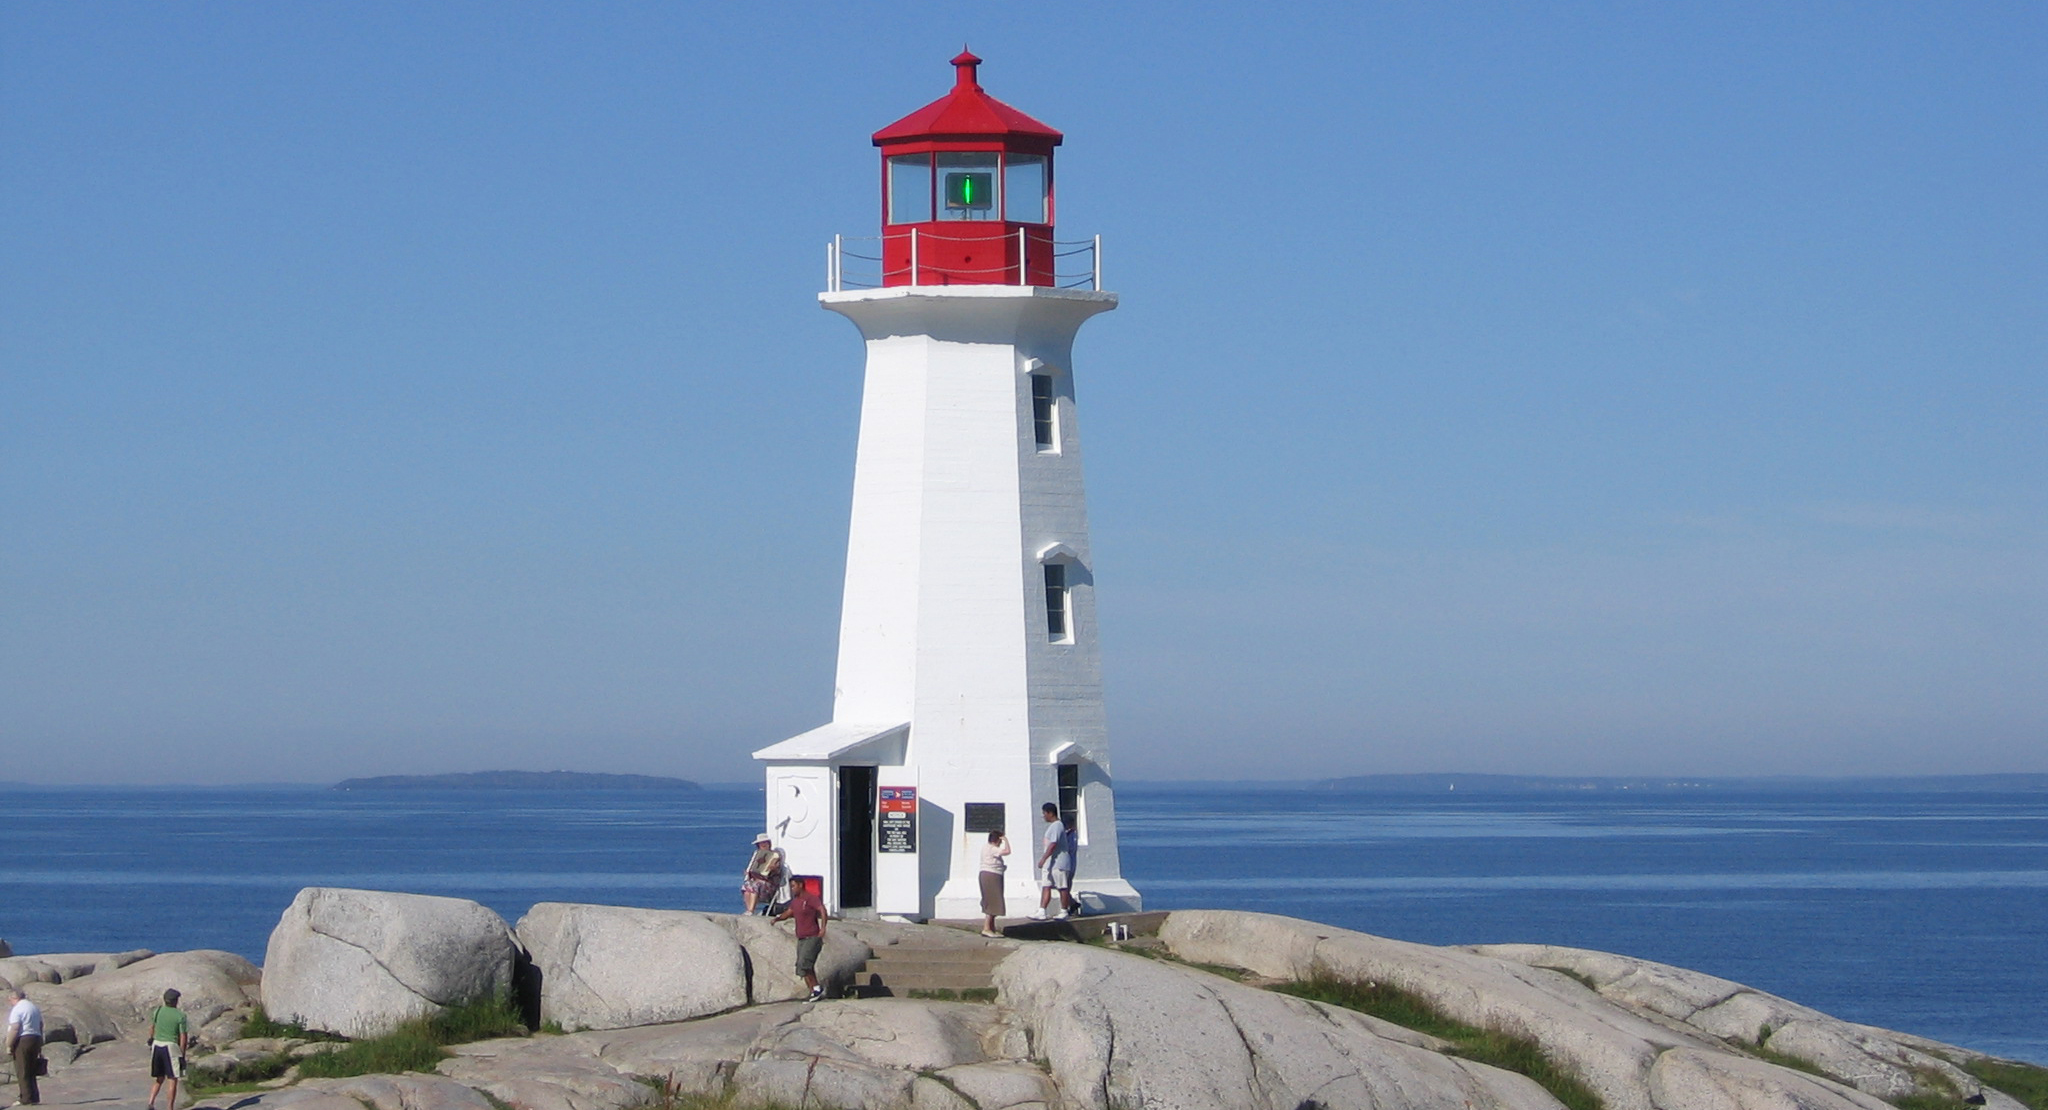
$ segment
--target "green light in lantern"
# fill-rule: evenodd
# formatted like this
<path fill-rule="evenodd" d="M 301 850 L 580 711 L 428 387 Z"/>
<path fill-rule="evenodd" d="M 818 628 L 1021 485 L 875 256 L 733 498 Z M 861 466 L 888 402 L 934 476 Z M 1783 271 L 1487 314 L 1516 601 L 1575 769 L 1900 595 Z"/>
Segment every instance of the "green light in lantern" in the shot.
<path fill-rule="evenodd" d="M 993 174 L 985 172 L 950 172 L 945 175 L 945 204 L 948 209 L 988 209 L 993 205 L 992 192 Z"/>

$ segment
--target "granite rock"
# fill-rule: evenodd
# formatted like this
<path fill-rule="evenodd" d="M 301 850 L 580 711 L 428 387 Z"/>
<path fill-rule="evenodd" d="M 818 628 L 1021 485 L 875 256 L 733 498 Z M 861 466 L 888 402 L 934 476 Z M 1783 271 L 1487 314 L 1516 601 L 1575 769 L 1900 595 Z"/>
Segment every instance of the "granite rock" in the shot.
<path fill-rule="evenodd" d="M 121 1022 L 140 1031 L 150 1012 L 160 1005 L 165 989 L 177 989 L 181 994 L 179 1005 L 195 1030 L 232 1011 L 249 1006 L 260 997 L 261 972 L 245 958 L 226 951 L 196 950 L 152 956 L 111 969 L 102 969 L 66 985 L 75 995 L 94 1003 Z"/>
<path fill-rule="evenodd" d="M 480 999 L 510 996 L 517 946 L 509 927 L 495 913 L 475 902 L 452 898 L 334 888 L 307 888 L 299 892 L 269 937 L 261 1001 L 272 1017 L 351 1037 L 376 1036 L 407 1020 Z"/>
<path fill-rule="evenodd" d="M 749 1000 L 746 952 L 730 933 L 703 913 L 560 903 L 540 903 L 519 921 L 516 934 L 531 960 L 531 982 L 538 981 L 539 1019 L 567 1030 L 622 1028 L 683 1020 L 744 1006 Z"/>
<path fill-rule="evenodd" d="M 1398 1107 L 1417 1110 L 1555 1110 L 1555 1101 L 1527 1078 L 1377 1036 L 1370 1026 L 1316 1004 L 1247 986 L 1192 969 L 1079 945 L 1037 945 L 1021 948 L 995 969 L 1000 997 L 1029 1028 L 1034 1052 L 1045 1059 L 1066 1103 L 1101 1110 L 1120 1105 L 1295 1110 L 1304 1105 Z"/>
<path fill-rule="evenodd" d="M 761 915 L 711 915 L 746 950 L 750 971 L 750 999 L 754 1004 L 805 999 L 808 989 L 794 970 L 797 943 L 790 923 L 777 924 Z M 845 992 L 853 977 L 873 954 L 873 949 L 842 923 L 835 922 L 827 926 L 826 939 L 815 969 L 819 981 L 834 996 Z"/>

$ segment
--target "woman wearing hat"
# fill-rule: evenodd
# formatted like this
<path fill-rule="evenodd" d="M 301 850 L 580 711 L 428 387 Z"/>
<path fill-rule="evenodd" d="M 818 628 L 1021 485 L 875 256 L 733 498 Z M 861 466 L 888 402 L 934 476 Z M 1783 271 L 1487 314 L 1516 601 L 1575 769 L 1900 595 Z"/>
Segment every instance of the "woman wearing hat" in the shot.
<path fill-rule="evenodd" d="M 772 903 L 775 893 L 782 886 L 784 875 L 784 861 L 782 852 L 774 848 L 771 836 L 764 831 L 756 838 L 754 852 L 747 866 L 741 889 L 746 914 L 754 914 L 757 906 Z"/>

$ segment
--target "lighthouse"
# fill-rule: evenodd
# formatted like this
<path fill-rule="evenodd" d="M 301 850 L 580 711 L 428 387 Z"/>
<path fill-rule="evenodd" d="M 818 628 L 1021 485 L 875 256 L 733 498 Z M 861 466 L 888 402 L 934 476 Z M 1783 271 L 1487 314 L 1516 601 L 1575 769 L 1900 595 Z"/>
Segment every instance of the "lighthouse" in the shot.
<path fill-rule="evenodd" d="M 1100 239 L 1066 242 L 1056 238 L 1054 153 L 1062 134 L 983 91 L 975 55 L 960 53 L 950 93 L 872 135 L 881 157 L 880 236 L 832 241 L 821 306 L 852 321 L 865 341 L 866 361 L 831 722 L 753 753 L 765 764 L 767 824 L 795 874 L 821 876 L 827 904 L 840 914 L 956 919 L 977 916 L 980 848 L 997 829 L 1013 844 L 1005 890 L 1011 915 L 1039 905 L 1032 867 L 1043 845 L 1042 804 L 1053 803 L 1078 842 L 1073 891 L 1088 912 L 1138 910 L 1139 894 L 1121 877 L 1071 349 L 1081 324 L 1118 303 L 1100 284 Z"/>

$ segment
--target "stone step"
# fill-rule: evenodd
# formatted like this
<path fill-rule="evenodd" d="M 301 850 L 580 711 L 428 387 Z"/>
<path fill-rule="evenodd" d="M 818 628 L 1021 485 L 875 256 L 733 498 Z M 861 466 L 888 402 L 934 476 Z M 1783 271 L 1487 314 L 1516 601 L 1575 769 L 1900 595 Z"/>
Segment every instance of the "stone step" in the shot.
<path fill-rule="evenodd" d="M 1010 948 L 973 949 L 950 949 L 924 948 L 914 949 L 886 948 L 876 951 L 866 965 L 871 968 L 884 965 L 897 966 L 935 966 L 981 968 L 989 968 L 1000 962 L 1010 954 Z"/>
<path fill-rule="evenodd" d="M 853 991 L 863 997 L 886 996 L 903 996 L 912 991 L 925 990 L 945 990 L 957 992 L 992 988 L 993 984 L 989 976 L 933 973 L 889 973 L 859 972 L 853 978 Z"/>

